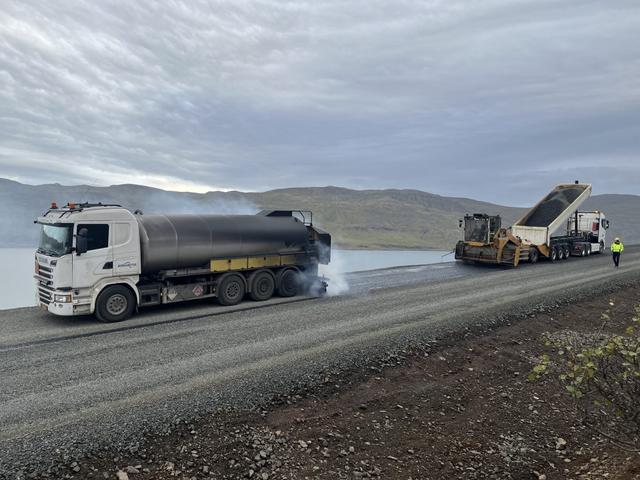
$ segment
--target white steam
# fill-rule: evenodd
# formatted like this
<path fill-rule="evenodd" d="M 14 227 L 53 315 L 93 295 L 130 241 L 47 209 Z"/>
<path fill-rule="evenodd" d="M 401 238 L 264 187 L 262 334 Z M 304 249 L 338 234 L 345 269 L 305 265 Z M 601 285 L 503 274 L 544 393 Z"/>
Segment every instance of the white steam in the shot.
<path fill-rule="evenodd" d="M 252 215 L 258 212 L 259 208 L 240 194 L 234 197 L 231 193 L 221 194 L 218 192 L 211 192 L 207 194 L 189 194 L 167 195 L 167 192 L 159 192 L 145 196 L 142 208 L 143 212 L 147 214 L 181 214 L 224 215 Z M 228 198 L 231 196 L 235 198 Z"/>
<path fill-rule="evenodd" d="M 336 296 L 346 294 L 350 288 L 345 273 L 345 265 L 342 257 L 340 251 L 333 249 L 331 253 L 331 262 L 327 265 L 319 265 L 319 275 L 327 277 L 328 286 L 327 289 L 327 296 Z"/>

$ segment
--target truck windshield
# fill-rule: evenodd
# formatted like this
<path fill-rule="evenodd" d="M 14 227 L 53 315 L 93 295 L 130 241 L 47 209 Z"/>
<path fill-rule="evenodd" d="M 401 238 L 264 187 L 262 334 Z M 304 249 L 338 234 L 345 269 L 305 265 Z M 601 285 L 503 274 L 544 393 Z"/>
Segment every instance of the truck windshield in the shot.
<path fill-rule="evenodd" d="M 71 252 L 72 242 L 72 238 L 73 224 L 41 224 L 41 232 L 38 253 L 54 256 L 61 256 Z"/>

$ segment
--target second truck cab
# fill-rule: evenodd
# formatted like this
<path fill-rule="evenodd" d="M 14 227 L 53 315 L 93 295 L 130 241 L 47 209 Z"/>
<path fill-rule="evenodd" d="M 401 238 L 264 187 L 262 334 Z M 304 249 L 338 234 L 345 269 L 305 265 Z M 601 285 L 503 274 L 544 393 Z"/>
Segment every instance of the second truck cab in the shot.
<path fill-rule="evenodd" d="M 609 222 L 606 218 L 604 213 L 600 211 L 592 211 L 588 212 L 576 212 L 573 217 L 568 220 L 566 230 L 568 235 L 580 236 L 584 237 L 585 242 L 581 243 L 577 242 L 572 253 L 575 255 L 581 255 L 591 253 L 600 253 L 604 251 L 606 240 L 606 231 L 609 227 Z M 587 252 L 582 252 L 585 245 L 590 250 Z"/>

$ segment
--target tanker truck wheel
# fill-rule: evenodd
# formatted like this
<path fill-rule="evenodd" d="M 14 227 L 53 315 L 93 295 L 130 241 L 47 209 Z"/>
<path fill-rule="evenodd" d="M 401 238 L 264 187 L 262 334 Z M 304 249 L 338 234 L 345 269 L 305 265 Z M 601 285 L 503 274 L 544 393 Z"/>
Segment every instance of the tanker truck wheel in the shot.
<path fill-rule="evenodd" d="M 285 271 L 280 275 L 279 282 L 277 288 L 277 292 L 279 296 L 284 297 L 290 297 L 294 296 L 298 293 L 299 279 L 299 274 L 294 270 L 290 269 Z"/>
<path fill-rule="evenodd" d="M 229 275 L 223 278 L 221 282 L 218 284 L 217 293 L 218 302 L 222 305 L 229 306 L 238 304 L 243 298 L 245 294 L 245 285 L 243 279 L 238 275 L 232 274 L 234 275 Z"/>
<path fill-rule="evenodd" d="M 275 289 L 275 281 L 273 275 L 267 271 L 259 271 L 254 274 L 250 280 L 251 288 L 250 296 L 255 301 L 265 301 L 272 297 Z"/>
<path fill-rule="evenodd" d="M 133 314 L 135 307 L 135 297 L 133 293 L 129 288 L 122 285 L 113 285 L 105 288 L 98 297 L 96 304 L 95 314 L 98 320 L 102 322 L 118 322 L 128 319 Z"/>

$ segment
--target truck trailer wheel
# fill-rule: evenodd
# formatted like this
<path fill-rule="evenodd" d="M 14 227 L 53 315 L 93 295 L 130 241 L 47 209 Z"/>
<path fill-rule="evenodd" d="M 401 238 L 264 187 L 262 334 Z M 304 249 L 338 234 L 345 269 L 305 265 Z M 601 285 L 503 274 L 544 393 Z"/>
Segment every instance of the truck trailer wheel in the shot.
<path fill-rule="evenodd" d="M 251 289 L 250 296 L 255 301 L 265 301 L 272 297 L 275 290 L 275 281 L 273 276 L 270 272 L 262 270 L 255 273 L 250 280 Z"/>
<path fill-rule="evenodd" d="M 223 277 L 217 288 L 217 294 L 218 302 L 222 305 L 229 306 L 238 304 L 243 298 L 246 291 L 244 281 L 239 275 L 233 274 Z"/>
<path fill-rule="evenodd" d="M 565 246 L 562 247 L 563 254 L 562 252 L 562 259 L 564 260 L 568 260 L 570 255 L 570 251 L 569 247 L 565 245 Z"/>
<path fill-rule="evenodd" d="M 533 264 L 537 263 L 539 259 L 539 254 L 538 249 L 532 246 L 529 250 L 529 261 L 532 265 Z"/>
<path fill-rule="evenodd" d="M 133 293 L 128 287 L 121 285 L 113 285 L 105 288 L 99 295 L 96 304 L 95 315 L 100 322 L 117 322 L 125 320 L 131 317 L 135 309 L 135 297 Z"/>
<path fill-rule="evenodd" d="M 549 260 L 552 262 L 556 262 L 558 259 L 559 255 L 558 248 L 555 246 L 553 246 L 550 251 L 549 256 Z"/>
<path fill-rule="evenodd" d="M 279 296 L 284 297 L 290 297 L 294 296 L 298 293 L 299 281 L 299 275 L 297 271 L 290 269 L 283 272 L 280 276 L 277 288 L 277 292 Z"/>

